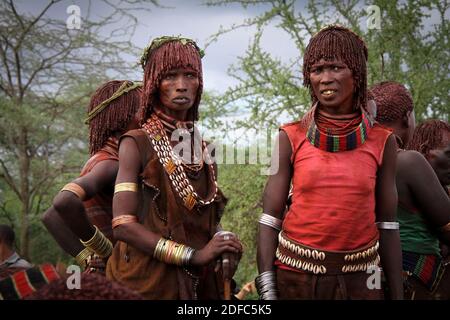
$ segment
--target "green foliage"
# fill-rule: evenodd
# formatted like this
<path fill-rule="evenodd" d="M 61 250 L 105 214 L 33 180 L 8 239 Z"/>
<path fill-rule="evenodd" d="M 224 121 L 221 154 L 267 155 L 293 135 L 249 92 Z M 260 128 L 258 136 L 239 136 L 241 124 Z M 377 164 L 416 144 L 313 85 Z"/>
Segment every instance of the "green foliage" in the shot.
<path fill-rule="evenodd" d="M 55 19 L 49 16 L 50 8 L 55 6 L 56 0 L 41 6 L 40 11 L 35 14 L 26 13 L 12 1 L 0 3 L 1 14 L 0 19 L 0 98 L 0 178 L 5 197 L 0 199 L 3 217 L 14 222 L 19 235 L 20 251 L 25 256 L 33 255 L 29 246 L 31 236 L 43 230 L 39 220 L 39 215 L 51 205 L 51 201 L 67 174 L 72 178 L 78 173 L 86 155 L 87 130 L 83 123 L 88 98 L 99 85 L 112 76 L 126 77 L 135 68 L 124 60 L 124 54 L 137 54 L 137 49 L 130 41 L 137 23 L 133 13 L 143 0 L 136 1 L 122 0 L 114 4 L 104 1 L 107 7 L 102 17 L 84 16 L 81 30 L 68 30 L 65 19 Z M 149 1 L 154 5 L 158 5 L 157 1 Z M 147 7 L 138 9 L 147 11 Z"/>
<path fill-rule="evenodd" d="M 369 85 L 379 81 L 392 80 L 406 84 L 412 93 L 415 105 L 416 115 L 419 121 L 430 117 L 448 119 L 448 90 L 450 83 L 448 76 L 449 64 L 449 21 L 445 18 L 450 6 L 448 1 L 395 1 L 385 0 L 361 2 L 356 0 L 344 1 L 330 0 L 301 2 L 293 0 L 278 0 L 256 1 L 233 0 L 219 1 L 211 0 L 206 3 L 212 6 L 232 4 L 240 4 L 245 9 L 251 6 L 268 8 L 255 17 L 220 30 L 210 38 L 210 42 L 219 41 L 223 34 L 242 28 L 253 26 L 257 30 L 248 49 L 228 71 L 229 75 L 238 81 L 237 85 L 228 89 L 222 94 L 212 94 L 206 102 L 205 110 L 214 114 L 228 115 L 238 112 L 247 116 L 234 124 L 236 128 L 257 128 L 278 125 L 287 117 L 292 120 L 297 120 L 310 107 L 310 97 L 306 89 L 302 87 L 302 76 L 301 72 L 302 58 L 309 38 L 327 24 L 336 23 L 349 27 L 364 38 L 369 49 Z M 289 62 L 284 62 L 262 48 L 261 41 L 269 25 L 275 26 L 279 32 L 287 34 L 298 51 L 298 55 Z M 367 24 L 370 17 L 367 11 L 369 5 L 376 5 L 381 9 L 380 29 L 368 29 Z M 430 19 L 431 13 L 439 17 L 436 24 L 431 24 Z M 217 121 L 210 126 L 216 129 Z"/>
<path fill-rule="evenodd" d="M 248 282 L 253 280 L 257 275 L 256 260 L 256 238 L 258 225 L 257 221 L 262 211 L 262 193 L 267 177 L 260 174 L 261 166 L 257 165 L 239 164 L 234 164 L 224 165 L 219 166 L 219 173 L 218 182 L 220 187 L 229 201 L 228 201 L 222 221 L 222 225 L 224 229 L 234 232 L 238 235 L 244 247 L 244 253 L 235 277 L 236 282 L 241 286 Z"/>

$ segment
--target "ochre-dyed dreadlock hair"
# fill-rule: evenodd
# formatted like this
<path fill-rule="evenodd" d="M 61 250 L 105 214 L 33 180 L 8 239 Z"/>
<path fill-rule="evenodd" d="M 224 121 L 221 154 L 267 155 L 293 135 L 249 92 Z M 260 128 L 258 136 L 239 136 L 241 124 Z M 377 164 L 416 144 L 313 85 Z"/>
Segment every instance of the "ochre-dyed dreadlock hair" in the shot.
<path fill-rule="evenodd" d="M 109 137 L 111 137 L 114 133 L 124 131 L 137 112 L 139 107 L 141 91 L 141 87 L 131 81 L 125 80 L 114 80 L 106 83 L 99 87 L 92 96 L 90 102 L 88 109 L 88 114 L 92 115 L 88 118 L 89 124 L 89 151 L 91 156 L 101 149 Z M 91 114 L 103 103 L 102 108 L 96 115 Z M 110 102 L 106 101 L 112 98 L 115 93 L 118 97 L 113 99 Z M 127 91 L 128 88 L 132 90 Z"/>
<path fill-rule="evenodd" d="M 310 71 L 313 65 L 322 59 L 328 61 L 336 59 L 344 62 L 351 71 L 354 81 L 354 95 L 355 109 L 361 107 L 366 108 L 367 96 L 367 71 L 366 64 L 368 56 L 368 51 L 365 43 L 358 35 L 349 29 L 338 25 L 331 25 L 325 27 L 312 37 L 305 51 L 303 62 L 303 83 L 310 91 L 313 104 L 317 102 L 318 100 L 313 91 L 310 80 Z"/>
<path fill-rule="evenodd" d="M 431 119 L 424 122 L 419 125 L 415 130 L 413 136 L 411 140 L 407 146 L 407 149 L 411 150 L 415 150 L 421 153 L 425 156 L 428 156 L 430 151 L 438 148 L 445 147 L 444 142 L 445 144 L 444 138 L 445 134 L 450 134 L 450 126 L 447 122 L 440 120 L 435 119 Z"/>
<path fill-rule="evenodd" d="M 405 86 L 399 83 L 391 81 L 384 81 L 386 82 L 381 82 L 374 85 L 369 89 L 369 98 L 374 100 L 377 106 L 377 111 L 376 120 L 381 123 L 390 123 L 400 119 L 414 109 L 411 93 L 407 90 Z"/>
<path fill-rule="evenodd" d="M 144 69 L 144 77 L 143 90 L 139 115 L 141 125 L 149 117 L 158 98 L 158 91 L 163 76 L 172 69 L 181 68 L 191 68 L 197 73 L 199 81 L 199 86 L 195 101 L 188 113 L 188 120 L 198 120 L 198 108 L 201 98 L 203 87 L 203 83 L 201 57 L 203 56 L 203 52 L 193 40 L 185 38 L 166 36 L 154 39 L 150 45 L 145 49 L 141 59 L 141 62 Z"/>

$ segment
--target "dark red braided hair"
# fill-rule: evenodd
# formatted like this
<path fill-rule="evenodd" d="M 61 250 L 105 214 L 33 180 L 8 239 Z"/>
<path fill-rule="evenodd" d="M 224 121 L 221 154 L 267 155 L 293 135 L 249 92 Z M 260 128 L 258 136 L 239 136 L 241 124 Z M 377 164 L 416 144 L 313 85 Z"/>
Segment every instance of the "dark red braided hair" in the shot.
<path fill-rule="evenodd" d="M 313 91 L 310 80 L 310 71 L 313 65 L 322 59 L 328 61 L 336 59 L 344 62 L 351 71 L 354 81 L 354 94 L 355 110 L 361 106 L 365 109 L 367 100 L 367 69 L 366 64 L 368 56 L 368 51 L 365 42 L 355 33 L 349 29 L 342 26 L 332 25 L 324 28 L 311 38 L 305 52 L 303 62 L 303 83 L 310 91 L 313 104 L 318 101 Z"/>
<path fill-rule="evenodd" d="M 407 149 L 411 150 L 415 150 L 421 153 L 425 156 L 428 156 L 430 151 L 436 149 L 440 148 L 445 147 L 445 139 L 444 141 L 445 134 L 450 134 L 450 125 L 446 122 L 442 120 L 431 119 L 424 122 L 417 126 L 414 132 L 413 136 L 411 140 L 407 145 Z"/>
<path fill-rule="evenodd" d="M 377 106 L 377 113 L 376 120 L 382 123 L 390 123 L 402 118 L 404 116 L 414 108 L 411 94 L 405 86 L 399 83 L 392 81 L 384 81 L 386 82 L 381 82 L 374 85 L 369 89 L 369 98 L 374 100 Z"/>
<path fill-rule="evenodd" d="M 172 37 L 171 40 L 165 41 L 154 49 L 150 49 L 145 59 L 144 70 L 144 76 L 143 91 L 139 116 L 141 125 L 149 117 L 158 98 L 158 90 L 163 76 L 172 69 L 181 68 L 191 68 L 197 73 L 199 81 L 199 86 L 196 98 L 192 107 L 188 113 L 188 120 L 198 120 L 198 107 L 200 103 L 203 87 L 202 66 L 200 52 L 198 48 L 192 40 L 186 42 Z"/>
<path fill-rule="evenodd" d="M 93 155 L 103 147 L 107 139 L 117 132 L 124 131 L 137 112 L 139 107 L 141 88 L 137 88 L 125 93 L 113 100 L 101 111 L 90 120 L 89 125 L 89 151 L 91 156 Z M 112 80 L 99 87 L 92 96 L 90 102 L 88 109 L 88 113 L 104 101 L 112 97 L 126 80 Z M 129 81 L 131 85 L 133 83 Z"/>

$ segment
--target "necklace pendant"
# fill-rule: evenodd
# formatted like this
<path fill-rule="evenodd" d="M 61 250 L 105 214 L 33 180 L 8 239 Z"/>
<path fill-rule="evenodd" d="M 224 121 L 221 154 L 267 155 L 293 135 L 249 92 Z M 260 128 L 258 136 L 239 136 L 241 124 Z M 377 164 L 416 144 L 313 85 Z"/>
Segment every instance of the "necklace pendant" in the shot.
<path fill-rule="evenodd" d="M 199 164 L 185 164 L 173 154 L 173 149 L 169 141 L 163 125 L 156 115 L 153 114 L 146 124 L 142 127 L 146 132 L 150 138 L 151 144 L 156 153 L 160 163 L 166 172 L 176 192 L 183 202 L 183 204 L 190 212 L 194 207 L 198 207 L 208 205 L 213 202 L 216 197 L 218 192 L 216 179 L 213 166 L 210 166 L 212 181 L 213 181 L 210 199 L 202 199 L 198 196 L 188 178 L 191 175 L 195 176 L 193 179 L 199 178 L 204 163 L 202 157 Z M 206 149 L 206 144 L 202 142 L 203 147 Z"/>
<path fill-rule="evenodd" d="M 167 163 L 164 166 L 165 169 L 168 174 L 168 175 L 172 175 L 175 170 L 176 170 L 176 166 L 172 159 L 169 159 Z"/>
<path fill-rule="evenodd" d="M 193 193 L 189 193 L 184 200 L 184 203 L 186 207 L 190 210 L 192 210 L 196 204 L 197 202 L 195 198 L 192 194 Z"/>

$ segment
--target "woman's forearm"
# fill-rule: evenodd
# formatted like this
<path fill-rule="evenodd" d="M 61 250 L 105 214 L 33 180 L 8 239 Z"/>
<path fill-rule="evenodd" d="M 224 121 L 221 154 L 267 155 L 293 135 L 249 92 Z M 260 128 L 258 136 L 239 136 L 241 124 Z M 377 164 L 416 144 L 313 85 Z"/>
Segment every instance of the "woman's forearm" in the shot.
<path fill-rule="evenodd" d="M 384 273 L 389 287 L 390 297 L 393 300 L 403 299 L 402 265 L 402 256 L 399 230 L 380 230 L 380 247 L 379 252 Z"/>

